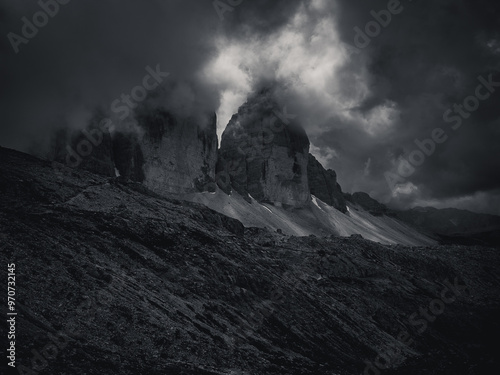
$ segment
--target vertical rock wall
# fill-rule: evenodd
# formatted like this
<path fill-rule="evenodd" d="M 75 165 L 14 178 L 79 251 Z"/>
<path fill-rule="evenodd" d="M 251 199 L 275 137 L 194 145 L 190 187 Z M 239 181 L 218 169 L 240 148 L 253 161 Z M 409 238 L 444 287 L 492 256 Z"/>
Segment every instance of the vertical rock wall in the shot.
<path fill-rule="evenodd" d="M 313 155 L 309 154 L 308 173 L 309 185 L 311 194 L 342 212 L 347 212 L 346 201 L 341 188 L 337 181 L 337 175 L 332 169 L 326 170 L 316 159 Z"/>
<path fill-rule="evenodd" d="M 144 174 L 144 184 L 152 190 L 158 193 L 188 193 L 206 190 L 214 180 L 217 155 L 216 114 L 207 115 L 205 119 L 196 121 L 192 118 L 179 118 L 162 109 L 157 110 L 137 116 L 138 124 L 144 131 L 140 144 L 144 160 L 143 170 Z"/>
<path fill-rule="evenodd" d="M 255 96 L 245 103 L 233 117 L 222 135 L 220 155 L 222 167 L 230 181 L 231 188 L 246 198 L 250 195 L 258 201 L 295 207 L 305 206 L 310 201 L 307 173 L 309 142 L 308 137 L 302 128 L 292 123 L 285 124 L 277 116 L 280 110 L 279 106 L 273 101 L 268 91 Z"/>

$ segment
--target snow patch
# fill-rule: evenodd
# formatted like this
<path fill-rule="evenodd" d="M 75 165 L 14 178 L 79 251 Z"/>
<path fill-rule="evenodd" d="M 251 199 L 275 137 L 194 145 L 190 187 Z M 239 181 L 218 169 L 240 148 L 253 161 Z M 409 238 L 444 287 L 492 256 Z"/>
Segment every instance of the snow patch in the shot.
<path fill-rule="evenodd" d="M 319 205 L 317 201 L 317 198 L 313 195 L 311 195 L 312 201 L 316 207 L 317 207 L 321 210 L 323 211 L 323 210 Z"/>
<path fill-rule="evenodd" d="M 273 211 L 264 205 L 260 203 L 254 198 L 249 194 L 248 195 L 250 198 L 252 202 L 256 202 L 257 203 L 261 206 L 267 210 L 271 213 L 273 214 Z"/>
<path fill-rule="evenodd" d="M 271 213 L 273 213 L 273 211 L 264 205 L 261 204 L 261 206 L 267 210 Z"/>

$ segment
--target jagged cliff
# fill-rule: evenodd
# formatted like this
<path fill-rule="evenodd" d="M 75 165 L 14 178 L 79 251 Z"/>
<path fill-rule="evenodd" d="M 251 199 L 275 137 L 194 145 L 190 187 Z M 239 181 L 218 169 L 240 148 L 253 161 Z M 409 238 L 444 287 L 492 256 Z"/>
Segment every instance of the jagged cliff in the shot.
<path fill-rule="evenodd" d="M 100 126 L 105 116 L 102 112 L 95 115 L 88 129 L 74 134 L 61 134 L 57 137 L 55 159 L 69 167 L 83 169 L 108 176 L 119 175 L 121 180 L 139 182 L 159 194 L 186 194 L 216 190 L 216 182 L 220 189 L 229 195 L 234 190 L 250 203 L 252 198 L 259 202 L 286 207 L 305 207 L 310 204 L 312 195 L 343 213 L 347 213 L 347 206 L 335 172 L 324 168 L 309 152 L 309 140 L 303 128 L 278 104 L 270 90 L 263 90 L 251 97 L 232 118 L 222 136 L 221 147 L 217 151 L 217 133 L 216 114 L 186 116 L 169 109 L 162 96 L 149 99 L 135 109 L 134 120 L 116 125 L 111 134 Z"/>
<path fill-rule="evenodd" d="M 144 167 L 145 162 L 138 134 L 135 132 L 130 131 L 128 132 L 119 132 L 115 134 L 113 141 L 113 151 L 115 166 L 122 179 L 126 181 L 144 182 L 145 178 Z"/>
<path fill-rule="evenodd" d="M 310 200 L 307 172 L 309 145 L 309 140 L 304 130 L 295 123 L 279 118 L 281 109 L 273 99 L 269 91 L 263 91 L 249 99 L 232 118 L 222 136 L 218 171 L 225 174 L 225 179 L 218 178 L 219 187 L 227 191 L 229 186 L 245 198 L 250 199 L 249 195 L 260 202 L 267 202 L 279 205 L 298 207 L 306 205 Z"/>
<path fill-rule="evenodd" d="M 152 190 L 160 194 L 171 193 L 175 194 L 205 190 L 214 181 L 217 158 L 216 114 L 207 115 L 204 119 L 186 118 L 174 115 L 163 109 L 159 108 L 155 110 L 137 114 L 138 124 L 144 131 L 141 143 L 141 149 L 144 156 L 144 184 Z"/>
<path fill-rule="evenodd" d="M 98 125 L 102 120 L 102 116 L 94 118 L 87 128 L 79 131 L 59 130 L 54 137 L 51 159 L 57 162 L 57 168 L 62 176 L 68 176 L 73 169 L 81 169 L 110 177 L 117 176 L 126 181 L 140 182 L 158 194 L 180 194 L 207 190 L 214 187 L 217 150 L 216 114 L 209 114 L 205 116 L 191 117 L 176 116 L 161 107 L 146 110 L 138 109 L 136 115 L 137 126 L 125 126 L 118 124 L 112 133 Z"/>
<path fill-rule="evenodd" d="M 337 181 L 337 177 L 336 172 L 330 169 L 326 170 L 316 159 L 313 155 L 309 154 L 308 167 L 308 177 L 310 190 L 311 194 L 342 212 L 347 212 L 346 202 L 340 186 Z"/>
<path fill-rule="evenodd" d="M 370 197 L 369 194 L 362 192 L 358 192 L 351 194 L 344 194 L 345 199 L 350 202 L 362 208 L 367 211 L 371 214 L 375 216 L 380 216 L 389 213 L 389 211 L 387 207 L 376 200 Z"/>

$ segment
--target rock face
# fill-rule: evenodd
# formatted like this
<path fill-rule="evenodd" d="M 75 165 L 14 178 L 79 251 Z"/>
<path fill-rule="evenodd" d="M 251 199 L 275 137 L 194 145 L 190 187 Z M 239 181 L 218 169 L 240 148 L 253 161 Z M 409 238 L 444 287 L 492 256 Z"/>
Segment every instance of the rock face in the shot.
<path fill-rule="evenodd" d="M 53 154 L 50 158 L 59 163 L 68 171 L 72 169 L 81 169 L 109 177 L 115 176 L 115 168 L 112 137 L 108 131 L 103 132 L 98 126 L 100 117 L 95 116 L 86 129 L 76 132 L 72 132 L 66 129 L 62 129 L 56 132 L 53 142 Z"/>
<path fill-rule="evenodd" d="M 361 192 L 357 192 L 352 194 L 345 194 L 346 200 L 358 205 L 362 208 L 366 210 L 375 216 L 380 216 L 389 213 L 389 211 L 386 206 L 380 203 L 374 199 L 370 197 L 367 193 Z"/>
<path fill-rule="evenodd" d="M 54 147 L 50 158 L 59 163 L 59 167 L 67 176 L 74 169 L 82 169 L 95 173 L 111 177 L 120 174 L 120 180 L 140 182 L 155 192 L 161 194 L 176 194 L 189 193 L 214 189 L 214 183 L 217 153 L 216 115 L 212 114 L 193 119 L 173 115 L 165 109 L 159 107 L 137 110 L 136 119 L 140 129 L 130 127 L 118 126 L 113 135 L 98 128 L 100 117 L 96 116 L 87 129 L 73 133 L 67 130 L 61 130 L 54 136 Z"/>
<path fill-rule="evenodd" d="M 305 132 L 301 127 L 285 118 L 280 119 L 278 114 L 282 111 L 277 103 L 273 100 L 269 91 L 263 91 L 247 101 L 232 118 L 222 136 L 217 180 L 218 184 L 224 191 L 228 192 L 233 189 L 246 198 L 250 199 L 249 195 L 258 201 L 294 207 L 300 207 L 306 205 L 310 200 L 307 172 L 309 145 L 309 141 Z"/>
<path fill-rule="evenodd" d="M 113 151 L 115 166 L 123 180 L 127 181 L 128 180 L 138 182 L 144 182 L 145 178 L 143 167 L 144 167 L 144 156 L 140 144 L 137 133 L 133 132 L 118 132 L 113 139 Z"/>
<path fill-rule="evenodd" d="M 215 191 L 217 185 L 229 195 L 234 190 L 250 203 L 253 198 L 259 202 L 288 207 L 306 207 L 311 201 L 311 194 L 343 213 L 347 212 L 346 202 L 334 171 L 325 169 L 309 152 L 309 140 L 303 128 L 278 104 L 270 90 L 263 90 L 250 98 L 232 118 L 222 136 L 220 149 L 218 151 L 216 113 L 201 115 L 179 115 L 177 111 L 168 109 L 168 100 L 160 95 L 150 98 L 135 110 L 135 122 L 118 124 L 111 135 L 107 130 L 103 132 L 99 125 L 105 117 L 104 113 L 97 112 L 86 130 L 72 134 L 62 130 L 56 137 L 54 157 L 65 169 L 66 174 L 71 173 L 71 168 L 83 169 L 110 177 L 118 175 L 122 181 L 139 182 L 158 194 L 188 194 L 206 191 Z M 376 213 L 384 212 L 385 207 L 380 207 L 368 196 L 356 194 L 350 197 L 353 202 Z"/>
<path fill-rule="evenodd" d="M 337 182 L 337 176 L 334 170 L 325 170 L 323 166 L 319 163 L 313 155 L 309 154 L 308 165 L 308 177 L 310 192 L 313 195 L 342 212 L 347 212 L 346 202 L 340 185 Z"/>
<path fill-rule="evenodd" d="M 144 161 L 143 171 L 144 175 L 144 184 L 149 188 L 159 194 L 170 193 L 187 193 L 206 190 L 214 181 L 217 156 L 216 114 L 207 115 L 205 119 L 200 122 L 190 118 L 180 118 L 175 116 L 163 109 L 158 109 L 137 115 L 139 126 L 145 131 L 140 143 Z"/>

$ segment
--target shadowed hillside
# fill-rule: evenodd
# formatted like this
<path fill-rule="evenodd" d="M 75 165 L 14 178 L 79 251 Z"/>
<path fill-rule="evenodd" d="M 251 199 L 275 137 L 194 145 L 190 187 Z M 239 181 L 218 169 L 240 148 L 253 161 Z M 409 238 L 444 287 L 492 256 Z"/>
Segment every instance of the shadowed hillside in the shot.
<path fill-rule="evenodd" d="M 498 367 L 498 357 L 489 343 L 499 335 L 499 302 L 498 250 L 476 247 L 445 246 L 410 247 L 378 244 L 361 238 L 317 237 L 294 237 L 262 229 L 244 228 L 241 223 L 200 205 L 160 197 L 136 183 L 125 184 L 81 170 L 60 181 L 49 163 L 15 151 L 0 148 L 0 235 L 2 240 L 1 263 L 16 263 L 18 323 L 18 367 L 23 373 L 64 374 L 349 374 L 376 373 L 364 361 L 381 364 L 381 356 L 391 353 L 386 374 L 486 374 Z M 426 324 L 421 311 L 437 311 Z M 445 280 L 468 287 L 454 290 Z M 49 351 L 51 341 L 57 341 L 57 351 Z M 401 342 L 401 332 L 406 332 L 410 341 Z"/>

